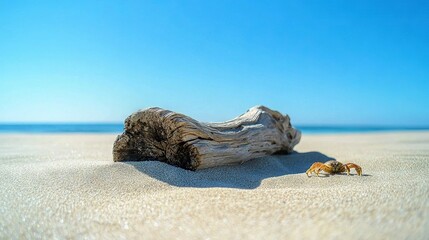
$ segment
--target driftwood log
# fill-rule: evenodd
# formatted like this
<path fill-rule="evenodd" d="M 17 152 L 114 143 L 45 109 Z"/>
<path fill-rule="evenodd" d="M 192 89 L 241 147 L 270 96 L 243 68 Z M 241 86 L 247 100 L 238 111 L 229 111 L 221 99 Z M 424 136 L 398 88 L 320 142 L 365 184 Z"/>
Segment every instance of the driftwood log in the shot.
<path fill-rule="evenodd" d="M 244 162 L 251 159 L 278 153 L 288 153 L 292 151 L 294 146 L 300 141 L 301 133 L 292 127 L 289 116 L 280 113 L 263 106 L 255 106 L 240 116 L 232 120 L 220 123 L 202 123 L 182 114 L 159 108 L 151 108 L 134 113 L 125 120 L 124 133 L 118 136 L 113 146 L 113 161 L 135 161 L 156 160 L 187 169 L 193 170 Z"/>

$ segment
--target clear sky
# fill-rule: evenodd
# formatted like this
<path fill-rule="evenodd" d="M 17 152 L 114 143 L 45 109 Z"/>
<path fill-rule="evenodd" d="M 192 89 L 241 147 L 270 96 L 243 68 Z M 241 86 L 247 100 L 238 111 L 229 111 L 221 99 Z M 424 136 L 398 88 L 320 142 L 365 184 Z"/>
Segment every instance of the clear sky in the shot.
<path fill-rule="evenodd" d="M 203 121 L 223 121 L 239 115 L 254 105 L 264 105 L 290 115 L 294 124 L 422 125 L 429 126 L 429 1 L 249 1 L 56 1 L 0 1 L 0 122 L 120 122 L 137 109 L 157 106 L 181 112 Z"/>

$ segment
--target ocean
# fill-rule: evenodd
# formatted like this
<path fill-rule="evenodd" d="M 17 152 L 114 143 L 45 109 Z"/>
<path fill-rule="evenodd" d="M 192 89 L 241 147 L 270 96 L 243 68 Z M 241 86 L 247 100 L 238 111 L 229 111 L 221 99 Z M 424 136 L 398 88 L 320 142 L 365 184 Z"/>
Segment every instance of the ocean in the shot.
<path fill-rule="evenodd" d="M 117 134 L 123 132 L 123 124 L 119 123 L 82 123 L 44 124 L 38 123 L 36 124 L 0 124 L 0 133 L 27 133 L 31 134 L 48 133 L 104 133 L 108 134 L 111 133 Z M 339 133 L 352 133 L 375 132 L 400 131 L 408 131 L 429 130 L 429 127 L 416 127 L 384 126 L 332 126 L 334 125 L 327 126 L 305 125 L 297 125 L 296 128 L 300 130 L 305 134 L 316 134 Z"/>

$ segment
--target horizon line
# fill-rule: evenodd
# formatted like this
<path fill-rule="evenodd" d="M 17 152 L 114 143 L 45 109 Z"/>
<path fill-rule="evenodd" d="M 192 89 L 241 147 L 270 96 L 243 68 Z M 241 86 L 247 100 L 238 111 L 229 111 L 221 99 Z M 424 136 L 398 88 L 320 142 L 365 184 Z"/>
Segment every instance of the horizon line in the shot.
<path fill-rule="evenodd" d="M 293 126 L 302 127 L 322 127 L 326 128 L 333 127 L 337 127 L 335 128 L 342 127 L 346 128 L 349 127 L 356 127 L 377 128 L 381 128 L 385 127 L 392 128 L 429 128 L 429 125 L 417 125 L 419 124 L 412 125 L 390 124 L 358 124 L 350 123 L 352 124 L 336 123 L 329 123 L 325 124 L 317 123 L 311 124 L 313 123 L 305 123 L 301 124 L 292 124 Z M 86 122 L 82 121 L 76 122 L 41 122 L 35 121 L 37 122 L 0 122 L 0 125 L 45 125 L 123 125 L 124 121 L 120 122 L 116 122 L 90 121 Z"/>

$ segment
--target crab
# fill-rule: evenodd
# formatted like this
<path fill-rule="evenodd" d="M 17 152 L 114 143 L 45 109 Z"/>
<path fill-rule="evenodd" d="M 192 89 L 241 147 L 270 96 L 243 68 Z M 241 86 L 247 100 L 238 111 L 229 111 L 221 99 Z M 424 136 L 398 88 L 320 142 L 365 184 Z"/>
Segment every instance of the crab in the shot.
<path fill-rule="evenodd" d="M 348 163 L 344 164 L 338 161 L 334 160 L 331 160 L 324 163 L 318 162 L 313 163 L 310 168 L 306 171 L 307 176 L 310 177 L 312 173 L 316 173 L 317 176 L 319 176 L 319 172 L 322 170 L 330 174 L 334 174 L 338 173 L 347 172 L 347 175 L 350 175 L 350 169 L 354 168 L 359 176 L 362 176 L 362 168 L 359 166 L 353 163 Z"/>

